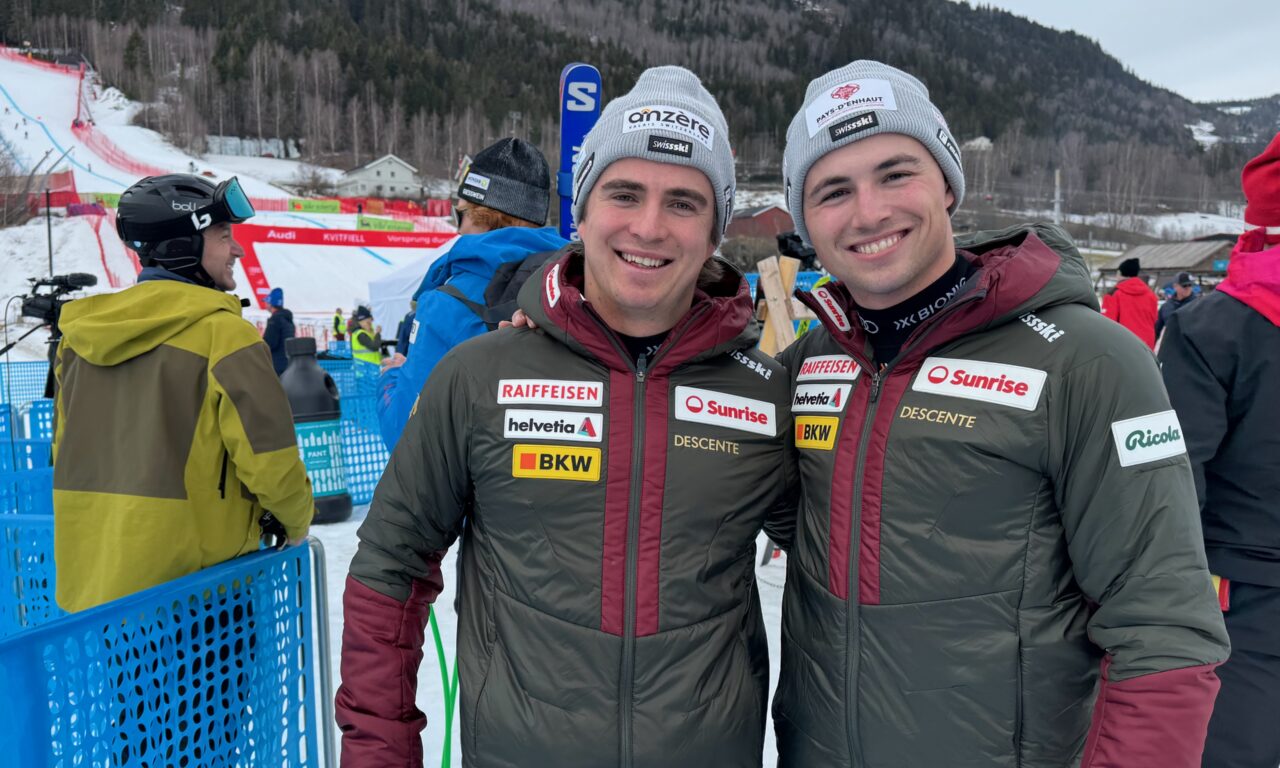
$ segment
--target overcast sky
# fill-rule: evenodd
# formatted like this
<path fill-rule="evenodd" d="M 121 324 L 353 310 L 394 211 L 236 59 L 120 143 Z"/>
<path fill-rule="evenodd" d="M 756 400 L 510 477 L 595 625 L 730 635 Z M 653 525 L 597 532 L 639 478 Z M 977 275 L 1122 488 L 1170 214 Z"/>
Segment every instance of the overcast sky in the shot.
<path fill-rule="evenodd" d="M 1057 29 L 1072 30 L 1092 39 L 1140 78 L 1198 102 L 1255 98 L 1280 93 L 1280 4 L 1274 0 L 970 0 L 970 5 L 991 5 Z"/>

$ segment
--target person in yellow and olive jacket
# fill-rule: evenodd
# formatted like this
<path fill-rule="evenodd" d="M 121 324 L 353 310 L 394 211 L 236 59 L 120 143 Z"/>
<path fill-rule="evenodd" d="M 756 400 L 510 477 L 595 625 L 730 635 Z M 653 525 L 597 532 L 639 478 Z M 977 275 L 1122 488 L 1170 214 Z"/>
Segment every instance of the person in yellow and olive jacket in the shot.
<path fill-rule="evenodd" d="M 116 226 L 123 241 L 137 252 L 144 267 L 135 286 L 117 293 L 89 297 L 66 304 L 60 319 L 64 334 L 58 354 L 54 473 L 55 553 L 58 604 L 68 611 L 83 610 L 258 549 L 264 512 L 270 512 L 294 544 L 304 539 L 314 512 L 312 491 L 297 449 L 289 404 L 272 367 L 268 350 L 252 325 L 241 317 L 241 302 L 226 292 L 234 288 L 233 261 L 243 253 L 231 236 L 231 224 L 251 217 L 254 210 L 234 178 L 217 186 L 195 175 L 146 177 L 121 195 Z"/>

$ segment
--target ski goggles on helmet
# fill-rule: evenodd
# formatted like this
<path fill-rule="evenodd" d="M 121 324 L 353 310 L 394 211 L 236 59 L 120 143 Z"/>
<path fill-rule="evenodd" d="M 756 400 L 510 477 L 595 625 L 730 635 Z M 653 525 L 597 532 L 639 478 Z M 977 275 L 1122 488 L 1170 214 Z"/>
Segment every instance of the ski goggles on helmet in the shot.
<path fill-rule="evenodd" d="M 218 184 L 211 193 L 190 185 L 146 188 L 139 191 L 136 202 L 122 200 L 117 220 L 117 231 L 125 242 L 158 242 L 181 237 L 197 236 L 213 225 L 224 222 L 235 223 L 243 222 L 255 214 L 255 209 L 236 178 L 232 177 Z M 142 213 L 126 214 L 124 209 L 129 206 L 150 208 L 150 217 Z M 202 191 L 209 196 L 202 200 L 191 198 Z M 138 218 L 152 218 L 152 221 L 139 221 Z M 146 185 L 149 180 L 145 180 L 136 186 Z M 158 205 L 162 213 L 156 211 Z"/>

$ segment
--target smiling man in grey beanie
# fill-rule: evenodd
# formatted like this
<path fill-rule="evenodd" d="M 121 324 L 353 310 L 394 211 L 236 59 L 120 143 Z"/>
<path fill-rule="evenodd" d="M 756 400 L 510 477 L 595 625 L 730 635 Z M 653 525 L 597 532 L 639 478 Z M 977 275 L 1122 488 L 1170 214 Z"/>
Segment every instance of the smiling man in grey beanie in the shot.
<path fill-rule="evenodd" d="M 582 240 L 563 249 L 524 284 L 519 305 L 539 327 L 494 331 L 459 345 L 434 368 L 375 493 L 347 581 L 338 721 L 343 730 L 343 765 L 366 767 L 420 765 L 422 716 L 413 703 L 425 621 L 442 584 L 440 557 L 464 529 L 458 647 L 463 765 L 657 768 L 760 767 L 769 681 L 767 643 L 753 578 L 755 539 L 763 527 L 775 541 L 787 542 L 794 515 L 795 483 L 787 377 L 779 364 L 758 351 L 751 294 L 742 275 L 712 258 L 733 208 L 734 172 L 727 125 L 714 99 L 690 71 L 670 66 L 645 70 L 631 91 L 609 103 L 583 143 L 574 178 L 574 210 Z"/>
<path fill-rule="evenodd" d="M 965 182 L 956 140 L 919 79 L 877 61 L 857 61 L 813 80 L 788 132 L 784 172 L 795 227 L 837 281 L 800 296 L 823 323 L 780 355 L 794 382 L 794 443 L 800 454 L 802 493 L 783 606 L 783 659 L 774 708 L 781 768 L 1150 766 L 1193 768 L 1199 761 L 1218 683 L 1214 670 L 1229 650 L 1200 540 L 1194 489 L 1182 434 L 1151 355 L 1136 337 L 1099 315 L 1088 270 L 1066 233 L 1049 225 L 1025 225 L 953 239 L 951 216 L 963 200 Z"/>

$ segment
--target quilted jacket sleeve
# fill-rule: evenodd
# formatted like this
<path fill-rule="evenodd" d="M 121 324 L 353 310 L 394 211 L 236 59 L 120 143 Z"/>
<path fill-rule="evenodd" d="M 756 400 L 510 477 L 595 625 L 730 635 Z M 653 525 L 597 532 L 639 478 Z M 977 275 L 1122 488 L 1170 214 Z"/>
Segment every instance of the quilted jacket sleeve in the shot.
<path fill-rule="evenodd" d="M 341 687 L 336 698 L 337 719 L 343 734 L 343 766 L 421 766 L 422 756 L 420 733 L 427 721 L 415 703 L 417 674 L 429 611 L 443 584 L 439 566 L 443 554 L 456 538 L 467 507 L 471 484 L 467 465 L 471 397 L 468 378 L 453 355 L 445 357 L 427 384 L 376 490 L 368 515 L 358 532 L 360 543 L 352 562 L 345 595 Z"/>
<path fill-rule="evenodd" d="M 1050 396 L 1050 468 L 1077 582 L 1097 608 L 1089 622 L 1089 638 L 1105 652 L 1099 691 L 1082 767 L 1161 766 L 1165 768 L 1199 767 L 1207 725 L 1219 685 L 1214 668 L 1228 656 L 1228 641 L 1207 568 L 1191 471 L 1176 415 L 1171 409 L 1154 360 L 1137 339 L 1126 334 L 1100 333 L 1104 349 L 1068 372 Z"/>

